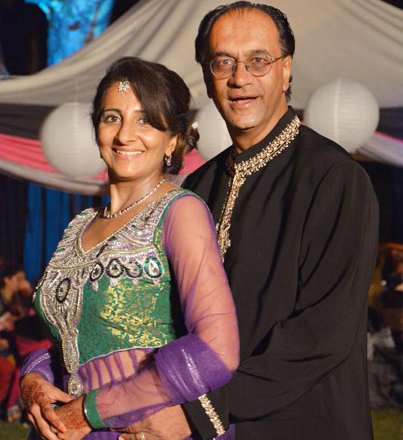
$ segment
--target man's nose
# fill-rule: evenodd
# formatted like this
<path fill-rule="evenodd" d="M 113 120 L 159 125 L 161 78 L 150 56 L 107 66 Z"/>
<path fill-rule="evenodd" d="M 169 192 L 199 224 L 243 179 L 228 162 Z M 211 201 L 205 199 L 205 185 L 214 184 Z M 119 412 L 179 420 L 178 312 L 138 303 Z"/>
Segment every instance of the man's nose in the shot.
<path fill-rule="evenodd" d="M 248 71 L 246 63 L 242 61 L 237 61 L 236 65 L 234 65 L 232 76 L 230 77 L 230 81 L 233 86 L 243 87 L 244 86 L 250 83 L 253 77 L 253 75 Z"/>

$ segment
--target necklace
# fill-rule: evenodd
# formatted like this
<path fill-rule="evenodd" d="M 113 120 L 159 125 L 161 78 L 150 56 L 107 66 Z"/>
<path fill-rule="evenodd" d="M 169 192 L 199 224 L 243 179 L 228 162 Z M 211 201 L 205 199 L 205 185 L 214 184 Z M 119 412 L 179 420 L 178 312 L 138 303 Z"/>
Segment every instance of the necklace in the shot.
<path fill-rule="evenodd" d="M 147 199 L 148 198 L 165 182 L 165 178 L 162 178 L 154 188 L 149 192 L 139 199 L 135 201 L 131 204 L 122 209 L 114 214 L 108 214 L 108 208 L 106 205 L 102 212 L 101 217 L 101 218 L 106 219 L 113 219 L 118 217 L 124 214 Z"/>

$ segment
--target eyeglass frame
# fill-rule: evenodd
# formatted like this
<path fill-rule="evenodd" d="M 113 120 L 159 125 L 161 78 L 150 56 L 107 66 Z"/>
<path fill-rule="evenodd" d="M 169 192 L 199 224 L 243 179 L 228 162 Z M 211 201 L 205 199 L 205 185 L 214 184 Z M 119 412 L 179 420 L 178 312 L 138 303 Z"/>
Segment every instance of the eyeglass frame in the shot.
<path fill-rule="evenodd" d="M 213 70 L 212 65 L 217 56 L 215 56 L 208 62 L 210 69 L 210 71 L 215 78 L 218 79 L 226 79 L 234 75 L 237 69 L 238 64 L 240 63 L 244 63 L 246 71 L 255 77 L 260 77 L 264 76 L 270 72 L 271 68 L 271 66 L 268 71 L 262 74 L 257 75 L 250 71 L 249 68 L 248 61 L 244 61 L 238 60 L 235 58 L 229 56 L 226 58 L 230 58 L 234 60 L 235 62 L 231 70 L 231 72 L 228 76 L 218 77 Z M 274 63 L 279 60 L 289 55 L 290 54 L 285 54 L 278 57 L 274 57 L 270 56 L 271 60 L 265 65 L 270 66 Z"/>

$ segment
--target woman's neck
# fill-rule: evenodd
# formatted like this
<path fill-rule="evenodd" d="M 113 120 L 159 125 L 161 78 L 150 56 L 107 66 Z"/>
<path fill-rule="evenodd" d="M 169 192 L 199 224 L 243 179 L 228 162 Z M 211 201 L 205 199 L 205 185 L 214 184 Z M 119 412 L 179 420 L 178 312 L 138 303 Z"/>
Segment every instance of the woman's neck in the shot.
<path fill-rule="evenodd" d="M 141 179 L 130 181 L 111 182 L 110 187 L 110 212 L 113 213 L 117 212 L 129 205 L 142 198 L 156 187 L 163 177 L 162 174 L 160 173 Z"/>

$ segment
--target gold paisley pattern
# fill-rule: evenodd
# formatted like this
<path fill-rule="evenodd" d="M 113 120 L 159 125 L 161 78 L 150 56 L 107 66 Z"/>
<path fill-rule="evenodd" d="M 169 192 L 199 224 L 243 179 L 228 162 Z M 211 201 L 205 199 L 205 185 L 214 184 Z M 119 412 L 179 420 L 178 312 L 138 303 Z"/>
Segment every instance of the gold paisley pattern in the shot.
<path fill-rule="evenodd" d="M 120 349 L 158 347 L 166 344 L 174 338 L 169 296 L 170 288 L 170 276 L 168 262 L 162 246 L 162 220 L 169 204 L 176 198 L 188 192 L 177 188 L 149 205 L 109 237 L 86 252 L 81 248 L 81 237 L 85 229 L 99 212 L 95 209 L 87 209 L 73 219 L 68 226 L 37 287 L 35 298 L 35 307 L 49 325 L 53 334 L 61 345 L 64 364 L 71 377 L 69 391 L 73 395 L 78 395 L 82 392 L 77 374 L 79 366 L 91 359 Z"/>

